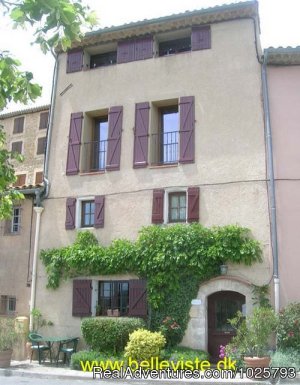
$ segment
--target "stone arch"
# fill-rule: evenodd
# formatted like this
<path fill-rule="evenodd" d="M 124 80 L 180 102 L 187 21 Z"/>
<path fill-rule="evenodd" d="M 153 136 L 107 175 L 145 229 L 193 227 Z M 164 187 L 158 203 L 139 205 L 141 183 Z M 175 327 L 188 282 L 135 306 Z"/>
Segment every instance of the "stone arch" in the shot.
<path fill-rule="evenodd" d="M 192 348 L 207 350 L 208 341 L 207 318 L 207 299 L 209 295 L 221 291 L 233 291 L 244 295 L 246 299 L 246 315 L 251 314 L 253 308 L 251 283 L 245 280 L 236 277 L 226 276 L 219 276 L 201 284 L 198 291 L 197 298 L 192 303 L 190 311 L 190 318 L 187 329 L 181 344 L 184 346 L 188 346 Z"/>

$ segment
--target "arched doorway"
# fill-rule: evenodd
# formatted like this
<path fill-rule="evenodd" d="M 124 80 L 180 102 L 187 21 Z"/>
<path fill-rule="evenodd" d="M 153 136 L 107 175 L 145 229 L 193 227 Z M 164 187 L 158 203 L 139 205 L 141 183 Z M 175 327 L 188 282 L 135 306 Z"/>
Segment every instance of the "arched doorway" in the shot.
<path fill-rule="evenodd" d="M 225 345 L 230 342 L 230 341 L 235 334 L 234 330 L 229 323 L 227 319 L 234 317 L 238 310 L 242 311 L 246 301 L 246 296 L 237 292 L 227 290 L 229 291 L 219 291 L 212 294 L 207 297 L 207 315 L 208 337 L 208 351 L 211 357 L 211 361 L 215 362 L 219 360 L 219 349 L 220 345 Z"/>

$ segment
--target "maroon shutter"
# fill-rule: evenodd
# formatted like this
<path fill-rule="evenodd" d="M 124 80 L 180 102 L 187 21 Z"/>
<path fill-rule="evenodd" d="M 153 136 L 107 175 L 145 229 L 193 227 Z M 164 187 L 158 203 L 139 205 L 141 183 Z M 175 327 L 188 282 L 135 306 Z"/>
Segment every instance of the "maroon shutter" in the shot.
<path fill-rule="evenodd" d="M 82 49 L 78 49 L 80 50 L 69 51 L 67 54 L 67 68 L 66 72 L 69 73 L 80 71 L 82 70 L 83 64 L 83 53 Z"/>
<path fill-rule="evenodd" d="M 134 61 L 135 55 L 135 41 L 133 40 L 127 40 L 118 43 L 117 52 L 117 63 L 124 63 Z"/>
<path fill-rule="evenodd" d="M 179 161 L 182 163 L 194 162 L 195 146 L 195 134 L 194 130 L 195 126 L 194 96 L 188 97 L 181 97 L 179 102 L 180 114 L 180 157 Z"/>
<path fill-rule="evenodd" d="M 146 281 L 144 280 L 132 280 L 130 281 L 129 282 L 129 310 L 128 314 L 129 316 L 133 316 L 146 317 L 147 315 L 147 298 Z"/>
<path fill-rule="evenodd" d="M 91 301 L 92 285 L 92 281 L 90 280 L 73 280 L 73 298 L 72 315 L 75 316 L 82 317 L 91 315 Z"/>
<path fill-rule="evenodd" d="M 106 170 L 120 170 L 121 141 L 122 126 L 123 112 L 123 106 L 118 106 L 116 107 L 111 107 L 109 113 L 109 121 L 107 151 L 107 159 Z"/>
<path fill-rule="evenodd" d="M 72 113 L 70 123 L 69 139 L 68 150 L 67 160 L 66 175 L 73 175 L 78 174 L 79 170 L 80 151 L 81 139 L 82 126 L 83 114 L 82 112 L 78 113 Z"/>
<path fill-rule="evenodd" d="M 104 226 L 104 210 L 105 196 L 96 196 L 95 199 L 95 210 L 94 227 L 97 228 L 103 228 Z"/>
<path fill-rule="evenodd" d="M 136 168 L 142 167 L 146 167 L 148 163 L 148 141 L 149 119 L 149 111 L 150 107 L 148 102 L 143 103 L 137 103 L 135 113 L 135 122 L 134 145 L 134 154 L 133 167 Z"/>
<path fill-rule="evenodd" d="M 76 198 L 67 198 L 66 203 L 66 214 L 65 229 L 70 230 L 75 228 L 75 223 L 76 205 Z"/>
<path fill-rule="evenodd" d="M 137 39 L 135 42 L 135 60 L 141 60 L 151 58 L 153 57 L 153 38 L 152 36 L 148 36 L 140 39 Z"/>
<path fill-rule="evenodd" d="M 205 26 L 203 27 L 196 27 L 192 29 L 191 41 L 192 49 L 193 50 L 197 50 L 210 49 L 211 47 L 211 33 L 210 26 Z"/>
<path fill-rule="evenodd" d="M 44 112 L 40 114 L 39 130 L 40 129 L 42 129 L 47 128 L 48 124 L 48 122 L 49 112 L 47 111 L 48 112 Z"/>
<path fill-rule="evenodd" d="M 157 189 L 153 190 L 153 196 L 152 215 L 152 223 L 155 224 L 159 224 L 164 222 L 164 190 L 162 189 Z"/>
<path fill-rule="evenodd" d="M 13 134 L 21 133 L 23 132 L 24 124 L 24 117 L 19 117 L 14 119 L 14 123 Z"/>
<path fill-rule="evenodd" d="M 192 187 L 188 188 L 188 222 L 198 222 L 199 220 L 199 187 Z"/>

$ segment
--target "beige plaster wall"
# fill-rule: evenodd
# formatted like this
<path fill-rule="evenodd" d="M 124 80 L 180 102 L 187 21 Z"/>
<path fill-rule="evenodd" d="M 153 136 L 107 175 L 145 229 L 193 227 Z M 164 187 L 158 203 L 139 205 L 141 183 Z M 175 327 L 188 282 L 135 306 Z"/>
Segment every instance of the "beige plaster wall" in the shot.
<path fill-rule="evenodd" d="M 10 235 L 4 235 L 4 222 L 0 222 L 0 295 L 16 296 L 16 315 L 29 315 L 30 288 L 27 284 L 31 279 L 31 269 L 34 238 L 35 218 L 35 214 L 32 215 L 32 199 L 27 198 L 21 202 L 22 213 L 21 211 L 21 229 L 20 234 Z M 32 238 L 30 236 L 31 227 L 33 230 Z"/>
<path fill-rule="evenodd" d="M 151 224 L 152 194 L 154 188 L 200 186 L 200 222 L 207 226 L 237 223 L 250 228 L 256 238 L 262 242 L 264 253 L 264 263 L 250 268 L 230 266 L 230 274 L 245 277 L 257 284 L 268 283 L 271 273 L 267 191 L 265 181 L 265 158 L 264 135 L 261 94 L 260 66 L 256 57 L 252 20 L 240 20 L 212 25 L 212 49 L 99 68 L 66 75 L 66 55 L 60 54 L 58 80 L 50 154 L 49 177 L 51 185 L 49 198 L 44 203 L 45 210 L 42 217 L 40 248 L 65 246 L 74 240 L 77 231 L 66 231 L 64 227 L 66 197 L 105 195 L 105 225 L 103 229 L 92 230 L 102 244 L 109 244 L 114 238 L 121 237 L 135 239 L 141 226 Z M 147 101 L 155 102 L 194 95 L 196 120 L 195 137 L 195 163 L 168 167 L 148 167 L 144 169 L 133 169 L 133 135 L 135 103 Z M 90 112 L 104 109 L 121 104 L 124 108 L 121 153 L 121 171 L 106 172 L 101 174 L 65 176 L 70 118 L 72 112 Z M 78 332 L 79 320 L 71 317 L 72 283 L 66 281 L 57 292 L 45 290 L 46 277 L 44 268 L 39 260 L 37 291 L 37 306 L 50 318 L 52 312 L 58 323 Z M 60 95 L 69 85 L 73 85 L 66 92 Z"/>
<path fill-rule="evenodd" d="M 276 196 L 277 218 L 278 242 L 279 269 L 280 289 L 280 303 L 281 307 L 292 301 L 300 301 L 300 284 L 296 273 L 299 268 L 299 257 L 298 257 L 300 245 L 299 235 L 300 219 L 300 206 L 299 202 L 300 186 L 300 171 L 299 167 L 300 157 L 299 149 L 300 139 L 299 123 L 300 119 L 300 112 L 299 108 L 300 98 L 300 66 L 285 66 L 281 67 L 268 67 L 268 77 L 270 108 L 274 158 L 274 167 L 276 182 Z"/>

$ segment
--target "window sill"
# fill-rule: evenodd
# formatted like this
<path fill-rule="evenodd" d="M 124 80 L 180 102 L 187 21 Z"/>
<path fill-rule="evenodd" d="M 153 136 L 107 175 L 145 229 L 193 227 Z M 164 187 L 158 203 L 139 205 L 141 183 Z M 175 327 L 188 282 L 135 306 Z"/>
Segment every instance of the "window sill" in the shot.
<path fill-rule="evenodd" d="M 149 169 L 154 169 L 167 168 L 171 168 L 178 167 L 179 163 L 177 161 L 176 163 L 166 164 L 161 164 L 153 165 L 149 166 Z"/>
<path fill-rule="evenodd" d="M 83 176 L 94 175 L 98 175 L 105 174 L 105 170 L 101 170 L 97 171 L 83 172 L 79 173 L 79 176 Z"/>

